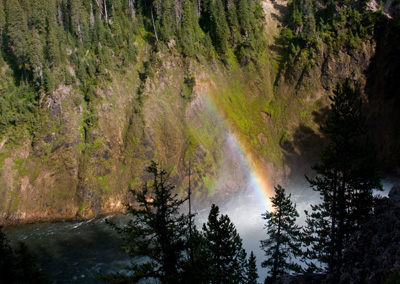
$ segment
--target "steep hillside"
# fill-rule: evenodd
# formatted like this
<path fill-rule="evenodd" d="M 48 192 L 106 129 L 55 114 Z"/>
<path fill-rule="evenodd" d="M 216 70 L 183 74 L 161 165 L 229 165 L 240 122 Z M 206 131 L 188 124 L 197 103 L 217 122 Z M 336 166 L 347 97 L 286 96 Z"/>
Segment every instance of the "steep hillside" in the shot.
<path fill-rule="evenodd" d="M 383 7 L 376 1 L 344 1 L 340 4 L 333 1 L 290 1 L 284 28 L 274 46 L 278 54 L 275 58 L 278 72 L 275 83 L 276 93 L 282 98 L 289 97 L 292 102 L 294 98 L 302 102 L 294 105 L 303 106 L 301 113 L 303 120 L 289 119 L 298 123 L 292 127 L 283 146 L 283 150 L 291 169 L 295 171 L 300 168 L 309 167 L 309 161 L 315 160 L 323 140 L 313 122 L 319 124 L 323 122 L 327 111 L 328 97 L 339 82 L 349 77 L 355 86 L 361 90 L 364 95 L 364 110 L 370 129 L 370 136 L 377 146 L 377 152 L 383 170 L 387 173 L 399 174 L 399 151 L 398 126 L 400 122 L 397 112 L 392 110 L 399 105 L 399 91 L 397 78 L 400 73 L 395 62 L 399 62 L 398 54 L 399 26 L 399 3 L 395 1 L 384 1 Z M 300 169 L 301 175 L 305 171 Z"/>
<path fill-rule="evenodd" d="M 349 246 L 345 251 L 344 262 L 341 267 L 340 272 L 341 274 L 339 283 L 396 283 L 399 279 L 399 232 L 399 219 L 400 207 L 399 209 L 400 200 L 399 191 L 400 187 L 397 183 L 389 193 L 388 198 L 383 199 L 381 204 L 375 211 L 374 219 L 368 223 L 358 232 L 353 237 Z"/>
<path fill-rule="evenodd" d="M 105 6 L 95 1 L 83 0 L 70 3 L 52 0 L 32 1 L 0 0 L 0 16 L 2 39 L 1 75 L 0 198 L 1 223 L 7 222 L 88 217 L 109 212 L 123 210 L 130 197 L 128 190 L 140 186 L 145 175 L 144 168 L 151 159 L 161 162 L 170 173 L 179 194 L 184 194 L 188 180 L 188 169 L 190 164 L 197 205 L 220 200 L 245 189 L 249 181 L 248 166 L 243 159 L 243 152 L 251 157 L 252 166 L 261 169 L 269 181 L 294 181 L 297 174 L 304 175 L 317 158 L 324 140 L 319 131 L 319 126 L 326 114 L 328 96 L 337 83 L 349 77 L 365 91 L 366 109 L 386 170 L 399 171 L 398 117 L 396 110 L 399 102 L 397 74 L 398 46 L 388 41 L 398 42 L 399 28 L 395 2 L 386 7 L 392 18 L 351 1 L 339 6 L 331 1 L 240 1 L 204 1 L 199 10 L 193 1 L 171 1 L 163 6 L 157 1 L 104 1 Z M 22 18 L 11 17 L 21 11 Z"/>
<path fill-rule="evenodd" d="M 171 177 L 181 192 L 187 186 L 186 173 L 190 161 L 197 200 L 204 201 L 210 196 L 223 199 L 225 189 L 217 190 L 219 169 L 223 160 L 231 159 L 222 151 L 228 147 L 225 132 L 228 126 L 218 112 L 207 108 L 212 93 L 224 87 L 226 96 L 233 95 L 242 101 L 245 99 L 245 74 L 259 74 L 265 61 L 262 57 L 266 50 L 262 20 L 262 9 L 257 1 L 243 1 L 230 4 L 220 1 L 203 3 L 201 14 L 192 1 L 171 2 L 166 7 L 157 2 L 107 1 L 102 2 L 87 0 L 71 2 L 47 0 L 39 1 L 20 1 L 8 0 L 0 2 L 1 32 L 3 36 L 2 48 L 1 147 L 1 179 L 0 186 L 2 223 L 10 221 L 88 217 L 112 211 L 121 211 L 129 200 L 128 189 L 140 186 L 144 173 L 144 167 L 152 159 L 159 161 L 171 172 Z M 235 191 L 245 187 L 244 177 L 225 184 L 225 188 Z M 231 84 L 237 84 L 237 89 L 231 88 Z M 177 11 L 171 14 L 173 6 Z"/>

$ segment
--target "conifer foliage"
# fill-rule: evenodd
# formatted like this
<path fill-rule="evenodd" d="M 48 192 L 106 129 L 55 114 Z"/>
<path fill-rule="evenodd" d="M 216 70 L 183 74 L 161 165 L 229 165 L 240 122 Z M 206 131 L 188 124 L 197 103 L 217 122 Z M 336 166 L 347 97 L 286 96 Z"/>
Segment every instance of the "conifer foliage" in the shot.
<path fill-rule="evenodd" d="M 247 267 L 246 278 L 246 284 L 257 284 L 258 275 L 256 263 L 256 257 L 253 252 L 252 250 L 251 252 L 248 261 Z"/>
<path fill-rule="evenodd" d="M 242 240 L 237 232 L 235 227 L 226 214 L 219 215 L 219 207 L 213 204 L 208 217 L 208 222 L 203 225 L 203 231 L 205 242 L 205 246 L 207 258 L 207 262 L 209 266 L 208 276 L 210 280 L 210 283 L 220 284 L 225 283 L 243 283 L 246 278 L 246 274 L 245 274 L 247 266 L 246 253 L 242 246 Z"/>
<path fill-rule="evenodd" d="M 4 233 L 1 231 L 2 227 L 0 225 L 0 283 L 15 284 L 25 283 L 28 284 L 50 284 L 51 282 L 45 275 L 38 270 L 35 264 L 35 260 L 33 258 L 28 252 L 26 245 L 21 242 L 18 249 L 12 248 Z"/>
<path fill-rule="evenodd" d="M 188 215 L 180 214 L 178 210 L 186 199 L 179 199 L 173 194 L 174 186 L 168 183 L 168 175 L 164 170 L 160 170 L 158 165 L 153 161 L 146 170 L 153 175 L 153 180 L 149 187 L 146 182 L 139 191 L 132 191 L 139 208 L 128 206 L 128 211 L 133 216 L 126 226 L 121 227 L 111 223 L 112 226 L 121 234 L 125 241 L 124 249 L 132 256 L 137 257 L 145 257 L 144 262 L 134 262 L 128 267 L 129 273 L 125 274 L 111 274 L 104 278 L 110 283 L 126 283 L 122 281 L 129 281 L 134 282 L 144 279 L 157 279 L 162 283 L 178 283 L 182 276 L 180 275 L 183 267 L 185 246 L 185 238 L 187 234 L 188 226 Z"/>
<path fill-rule="evenodd" d="M 378 165 L 373 145 L 369 141 L 366 135 L 367 130 L 362 109 L 361 94 L 346 81 L 343 85 L 338 85 L 334 93 L 330 98 L 332 102 L 326 124 L 322 129 L 329 140 L 329 144 L 324 148 L 321 154 L 321 162 L 313 167 L 317 174 L 315 178 L 307 178 L 312 188 L 320 193 L 321 203 L 316 205 L 312 205 L 312 212 L 307 213 L 307 225 L 305 229 L 307 243 L 309 247 L 308 256 L 328 266 L 328 271 L 334 273 L 341 263 L 343 251 L 347 244 L 352 233 L 354 232 L 372 216 L 373 202 L 373 189 L 382 190 L 378 170 Z M 326 268 L 316 266 L 316 262 L 309 263 L 311 269 Z"/>
<path fill-rule="evenodd" d="M 261 247 L 265 252 L 267 259 L 262 262 L 262 267 L 268 267 L 272 280 L 275 281 L 278 276 L 300 271 L 299 265 L 295 262 L 295 258 L 302 255 L 301 246 L 301 228 L 295 224 L 296 219 L 299 215 L 295 206 L 290 199 L 291 195 L 287 196 L 284 189 L 279 185 L 275 187 L 275 196 L 271 198 L 273 211 L 262 214 L 264 220 L 266 220 L 265 228 L 267 231 L 268 239 L 261 240 Z"/>
<path fill-rule="evenodd" d="M 192 0 L 153 0 L 108 0 L 77 0 L 73 1 L 57 0 L 2 0 L 0 4 L 0 67 L 8 72 L 0 72 L 0 88 L 5 90 L 0 96 L 0 135 L 7 133 L 12 126 L 25 123 L 32 119 L 34 111 L 38 107 L 61 85 L 72 85 L 82 92 L 86 103 L 98 99 L 93 91 L 99 82 L 110 80 L 112 74 L 134 64 L 137 58 L 138 38 L 152 47 L 152 52 L 169 49 L 188 58 L 200 57 L 227 62 L 227 57 L 234 54 L 242 65 L 259 64 L 259 59 L 266 47 L 266 41 L 263 26 L 263 10 L 259 0 L 206 0 L 202 1 Z M 34 96 L 18 97 L 19 87 L 29 94 L 33 92 Z M 31 105 L 37 106 L 32 111 Z M 89 106 L 88 111 L 94 111 Z M 27 85 L 31 89 L 26 91 Z"/>
<path fill-rule="evenodd" d="M 154 176 L 151 184 L 145 183 L 139 191 L 131 190 L 138 206 L 127 206 L 132 219 L 127 224 L 122 226 L 108 222 L 124 239 L 123 249 L 133 257 L 132 263 L 122 272 L 100 276 L 101 280 L 110 283 L 146 283 L 146 281 L 153 283 L 210 283 L 216 284 L 233 283 L 254 283 L 258 277 L 257 273 L 255 256 L 251 253 L 250 260 L 246 260 L 246 253 L 242 246 L 242 240 L 237 232 L 235 227 L 227 215 L 220 215 L 218 206 L 212 205 L 208 218 L 201 231 L 194 226 L 190 229 L 192 214 L 180 214 L 180 207 L 187 199 L 180 199 L 173 194 L 174 186 L 168 183 L 168 174 L 153 161 L 146 170 Z"/>

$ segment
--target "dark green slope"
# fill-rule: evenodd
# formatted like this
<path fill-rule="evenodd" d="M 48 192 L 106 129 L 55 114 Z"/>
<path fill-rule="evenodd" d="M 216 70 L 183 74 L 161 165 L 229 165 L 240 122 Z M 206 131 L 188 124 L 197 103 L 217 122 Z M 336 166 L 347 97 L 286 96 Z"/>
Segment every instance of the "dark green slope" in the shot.
<path fill-rule="evenodd" d="M 258 166 L 270 180 L 294 178 L 299 172 L 302 176 L 315 161 L 324 140 L 319 131 L 319 124 L 324 120 L 329 95 L 336 84 L 349 76 L 364 92 L 367 112 L 379 153 L 384 161 L 385 170 L 398 171 L 399 140 L 397 107 L 399 103 L 398 72 L 398 28 L 397 3 L 382 8 L 390 17 L 362 5 L 363 1 L 256 1 L 250 0 L 180 1 L 82 0 L 74 1 L 52 0 L 2 0 L 0 4 L 1 55 L 0 60 L 0 223 L 9 221 L 85 217 L 123 209 L 128 197 L 127 190 L 140 184 L 144 166 L 151 158 L 160 161 L 172 172 L 172 178 L 180 192 L 187 186 L 187 162 L 192 161 L 193 183 L 196 187 L 198 202 L 206 202 L 211 197 L 220 201 L 244 186 L 246 181 L 230 153 L 225 136 L 227 132 L 233 133 Z"/>

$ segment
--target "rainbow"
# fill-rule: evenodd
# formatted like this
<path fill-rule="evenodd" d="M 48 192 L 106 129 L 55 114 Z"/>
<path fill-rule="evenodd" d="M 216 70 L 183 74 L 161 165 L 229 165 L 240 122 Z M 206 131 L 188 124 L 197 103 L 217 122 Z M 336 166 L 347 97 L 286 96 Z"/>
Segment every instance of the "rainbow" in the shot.
<path fill-rule="evenodd" d="M 211 99 L 205 96 L 203 98 L 205 102 L 208 112 L 209 111 L 216 115 L 224 125 L 226 132 L 228 143 L 231 143 L 231 149 L 234 149 L 239 158 L 243 164 L 248 170 L 249 176 L 249 188 L 258 196 L 257 198 L 262 204 L 262 205 L 266 210 L 271 211 L 272 209 L 270 198 L 274 195 L 274 190 L 271 186 L 264 169 L 257 163 L 256 159 L 254 159 L 245 142 L 240 140 L 239 135 L 235 135 L 227 120 L 223 118 L 224 114 L 218 111 L 218 109 Z"/>

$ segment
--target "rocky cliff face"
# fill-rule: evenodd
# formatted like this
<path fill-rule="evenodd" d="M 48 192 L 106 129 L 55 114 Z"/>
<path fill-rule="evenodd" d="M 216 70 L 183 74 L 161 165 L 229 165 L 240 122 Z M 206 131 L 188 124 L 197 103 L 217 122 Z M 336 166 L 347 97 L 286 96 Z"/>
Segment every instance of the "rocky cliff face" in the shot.
<path fill-rule="evenodd" d="M 400 122 L 400 115 L 398 111 L 400 104 L 400 82 L 398 79 L 400 75 L 400 66 L 395 62 L 400 62 L 400 40 L 399 3 L 393 13 L 394 19 L 385 18 L 376 26 L 375 39 L 376 42 L 374 56 L 370 59 L 366 75 L 367 80 L 365 89 L 368 97 L 368 103 L 366 107 L 366 111 L 371 129 L 372 136 L 377 146 L 377 149 L 381 156 L 381 159 L 386 171 L 391 171 L 399 173 L 400 167 L 400 147 L 399 138 L 400 130 L 398 126 Z"/>
<path fill-rule="evenodd" d="M 328 97 L 337 84 L 348 77 L 364 94 L 364 110 L 370 130 L 370 136 L 375 143 L 377 152 L 383 171 L 397 175 L 399 174 L 400 163 L 399 134 L 400 117 L 395 109 L 399 109 L 400 97 L 400 89 L 398 77 L 400 76 L 399 64 L 393 62 L 400 62 L 399 37 L 400 33 L 399 16 L 400 4 L 395 1 L 386 1 L 381 12 L 386 15 L 379 18 L 374 28 L 372 38 L 362 42 L 359 48 L 354 49 L 347 46 L 340 46 L 330 50 L 327 45 L 322 45 L 317 52 L 312 54 L 299 52 L 277 73 L 275 85 L 281 96 L 302 101 L 296 105 L 304 105 L 302 116 L 309 117 L 308 121 L 297 120 L 298 124 L 289 131 L 287 139 L 281 144 L 291 173 L 302 167 L 310 168 L 312 161 L 316 161 L 323 142 L 323 138 L 315 125 L 319 125 L 324 121 L 328 108 L 329 101 Z M 379 8 L 377 1 L 369 1 L 367 6 L 374 11 Z M 350 1 L 355 8 L 363 3 L 358 1 Z M 290 119 L 296 121 L 293 115 Z M 309 123 L 311 119 L 315 124 Z"/>
<path fill-rule="evenodd" d="M 6 144 L 2 150 L 1 192 L 2 196 L 1 210 L 3 220 L 23 220 L 72 218 L 79 214 L 83 216 L 121 209 L 124 205 L 121 204 L 123 192 L 129 181 L 123 169 L 128 145 L 136 146 L 128 140 L 126 132 L 129 125 L 135 104 L 130 88 L 135 85 L 128 81 L 133 74 L 128 72 L 125 77 L 116 78 L 118 84 L 106 85 L 100 85 L 97 91 L 99 102 L 96 106 L 88 106 L 78 91 L 68 86 L 60 86 L 45 103 L 46 112 L 39 124 L 34 126 L 33 137 L 21 130 L 21 137 L 13 143 Z M 96 116 L 96 123 L 94 127 L 87 127 L 86 116 L 85 112 L 89 112 L 88 107 L 92 108 L 91 112 L 92 116 Z M 131 125 L 129 129 L 132 133 L 140 133 L 141 125 L 137 130 Z M 132 167 L 128 165 L 126 171 Z"/>
<path fill-rule="evenodd" d="M 233 55 L 227 57 L 224 63 L 218 60 L 186 59 L 176 55 L 173 41 L 154 54 L 152 76 L 143 76 L 144 62 L 148 59 L 150 46 L 140 43 L 137 64 L 110 73 L 109 78 L 101 80 L 91 92 L 96 96 L 88 102 L 81 90 L 62 84 L 42 104 L 41 119 L 32 125 L 19 125 L 16 137 L 3 137 L 0 146 L 0 223 L 8 222 L 88 217 L 124 209 L 124 204 L 130 201 L 129 188 L 137 188 L 146 177 L 144 169 L 151 159 L 161 162 L 171 174 L 171 182 L 177 185 L 177 191 L 183 195 L 187 186 L 189 160 L 192 168 L 192 179 L 198 204 L 221 200 L 236 192 L 245 189 L 247 182 L 246 168 L 228 136 L 233 134 L 252 157 L 256 166 L 264 171 L 272 183 L 293 180 L 296 175 L 303 175 L 317 159 L 323 142 L 319 129 L 327 110 L 328 96 L 337 83 L 348 77 L 362 84 L 368 103 L 366 108 L 378 150 L 388 170 L 399 171 L 399 119 L 397 110 L 400 100 L 398 75 L 399 49 L 399 20 L 389 19 L 376 28 L 375 39 L 365 42 L 357 49 L 339 48 L 331 52 L 324 44 L 309 64 L 309 59 L 300 52 L 291 64 L 279 65 L 279 59 L 284 52 L 276 40 L 287 10 L 287 1 L 264 1 L 269 49 L 258 68 L 242 68 Z M 395 17 L 397 5 L 389 5 L 391 16 Z"/>
<path fill-rule="evenodd" d="M 237 105 L 247 97 L 244 70 L 228 70 L 220 63 L 216 62 L 206 68 L 205 63 L 187 62 L 164 51 L 156 55 L 160 62 L 152 77 L 142 81 L 134 67 L 122 74 L 114 73 L 111 81 L 100 82 L 96 90 L 96 101 L 89 104 L 83 100 L 83 95 L 77 90 L 69 86 L 60 86 L 44 104 L 44 114 L 39 124 L 34 126 L 33 136 L 21 127 L 19 141 L 5 141 L 1 151 L 0 193 L 2 198 L 0 203 L 1 219 L 0 223 L 77 218 L 85 218 L 117 211 L 122 211 L 130 200 L 128 189 L 138 188 L 147 177 L 144 169 L 153 158 L 171 173 L 170 180 L 177 188 L 178 193 L 185 194 L 188 182 L 188 169 L 190 160 L 192 186 L 196 192 L 195 198 L 198 205 L 210 203 L 210 196 L 215 202 L 222 201 L 228 196 L 246 188 L 249 178 L 246 166 L 229 139 L 230 123 L 225 117 L 226 113 L 218 111 L 212 96 L 219 96 L 225 100 L 233 100 Z M 253 105 L 258 114 L 253 123 L 262 123 L 261 109 L 263 104 Z M 138 101 L 137 89 L 143 84 L 145 100 L 142 104 Z M 255 99 L 265 96 L 257 88 L 252 95 Z M 265 128 L 247 134 L 254 139 Z M 267 166 L 269 162 L 266 158 L 259 160 Z M 236 85 L 236 89 L 231 90 L 231 84 Z M 261 151 L 265 145 L 254 150 Z M 242 111 L 248 113 L 244 105 Z"/>

